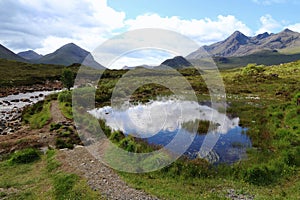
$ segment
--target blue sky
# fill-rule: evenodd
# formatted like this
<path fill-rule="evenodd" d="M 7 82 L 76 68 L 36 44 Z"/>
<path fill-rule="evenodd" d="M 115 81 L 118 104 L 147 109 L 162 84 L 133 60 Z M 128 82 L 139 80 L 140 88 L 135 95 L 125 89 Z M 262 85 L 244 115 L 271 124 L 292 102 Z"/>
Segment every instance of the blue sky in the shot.
<path fill-rule="evenodd" d="M 237 29 L 250 37 L 263 32 L 276 33 L 286 28 L 300 32 L 300 23 L 299 12 L 300 2 L 296 0 L 204 0 L 128 0 L 17 0 L 12 1 L 0 0 L 0 43 L 16 52 L 32 49 L 39 53 L 44 54 L 52 52 L 66 43 L 72 42 L 80 46 L 89 51 L 93 51 L 97 46 L 114 36 L 128 31 L 143 28 L 160 28 L 175 31 L 190 38 L 198 43 L 200 46 L 213 43 L 225 39 Z"/>
<path fill-rule="evenodd" d="M 287 24 L 294 24 L 299 22 L 299 15 L 298 17 L 300 2 L 288 0 L 215 0 L 189 0 L 185 1 L 181 0 L 130 0 L 126 1 L 118 0 L 108 0 L 108 5 L 119 11 L 125 11 L 127 19 L 134 18 L 139 15 L 142 15 L 146 13 L 158 13 L 161 17 L 172 16 L 178 16 L 182 19 L 200 19 L 205 18 L 216 19 L 218 15 L 232 15 L 242 21 L 254 31 L 259 29 L 261 25 L 260 22 L 260 17 L 268 14 L 278 21 L 286 21 Z"/>

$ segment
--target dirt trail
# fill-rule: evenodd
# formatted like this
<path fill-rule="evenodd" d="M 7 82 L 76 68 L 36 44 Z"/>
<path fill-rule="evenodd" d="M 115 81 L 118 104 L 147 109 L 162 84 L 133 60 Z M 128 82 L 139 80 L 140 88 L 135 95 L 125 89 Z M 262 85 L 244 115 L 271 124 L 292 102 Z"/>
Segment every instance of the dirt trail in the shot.
<path fill-rule="evenodd" d="M 142 191 L 131 188 L 111 169 L 96 159 L 83 147 L 78 147 L 73 150 L 64 150 L 59 152 L 58 158 L 61 163 L 63 163 L 63 168 L 69 171 L 79 174 L 83 176 L 87 179 L 89 185 L 92 189 L 100 192 L 104 197 L 108 199 L 129 200 L 133 199 L 138 200 L 142 199 L 145 200 L 159 199 L 149 195 Z"/>
<path fill-rule="evenodd" d="M 137 199 L 151 200 L 156 198 L 149 195 L 142 191 L 137 190 L 129 187 L 116 173 L 116 172 L 106 166 L 101 162 L 93 157 L 83 146 L 79 146 L 73 150 L 60 150 L 57 157 L 62 164 L 62 167 L 67 170 L 75 173 L 85 177 L 88 181 L 88 185 L 93 189 L 99 191 L 105 198 L 110 199 L 126 200 Z M 66 119 L 61 112 L 57 101 L 53 101 L 51 107 L 52 122 L 58 123 L 66 120 Z"/>
<path fill-rule="evenodd" d="M 51 103 L 51 107 L 50 111 L 51 111 L 52 122 L 56 123 L 66 121 L 66 119 L 61 112 L 59 108 L 59 106 L 58 101 L 52 101 Z"/>

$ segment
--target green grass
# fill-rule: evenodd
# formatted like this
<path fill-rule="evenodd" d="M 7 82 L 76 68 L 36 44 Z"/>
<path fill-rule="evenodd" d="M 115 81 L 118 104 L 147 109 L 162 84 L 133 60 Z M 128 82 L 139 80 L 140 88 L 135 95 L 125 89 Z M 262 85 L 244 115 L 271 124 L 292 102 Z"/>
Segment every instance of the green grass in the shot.
<path fill-rule="evenodd" d="M 229 57 L 224 59 L 226 59 L 225 63 L 224 61 L 220 62 L 220 58 L 216 58 L 214 59 L 219 69 L 223 69 L 221 70 L 235 68 L 243 66 L 245 66 L 250 63 L 254 63 L 266 65 L 278 65 L 282 63 L 287 63 L 299 60 L 300 58 L 299 49 L 295 49 L 288 52 L 279 52 L 281 53 L 268 51 L 259 52 L 255 54 L 238 57 Z"/>
<path fill-rule="evenodd" d="M 65 118 L 66 117 L 68 119 L 73 119 L 73 115 L 72 106 L 70 103 L 66 102 L 59 102 L 59 107 L 61 111 Z"/>
<path fill-rule="evenodd" d="M 14 152 L 11 156 L 11 157 L 8 162 L 13 165 L 14 164 L 24 164 L 33 162 L 40 159 L 40 153 L 35 149 L 30 148 L 26 149 L 22 149 L 24 150 Z"/>
<path fill-rule="evenodd" d="M 248 150 L 247 159 L 230 166 L 212 166 L 200 160 L 192 162 L 181 160 L 177 161 L 168 167 L 156 172 L 144 174 L 135 174 L 119 173 L 133 187 L 144 190 L 159 197 L 169 199 L 226 199 L 227 190 L 232 189 L 243 194 L 255 195 L 255 199 L 300 199 L 300 169 L 299 165 L 300 145 L 300 107 L 296 105 L 295 99 L 300 91 L 300 61 L 281 65 L 265 66 L 248 65 L 247 67 L 221 71 L 227 94 L 227 100 L 230 105 L 226 112 L 231 116 L 236 116 L 240 118 L 240 125 L 248 128 L 247 135 L 251 138 L 253 147 Z M 119 80 L 127 71 L 107 70 L 102 76 L 95 97 L 97 106 L 109 105 L 113 89 Z M 208 91 L 201 75 L 192 69 L 177 70 L 188 80 L 195 91 L 199 101 L 209 101 Z M 147 84 L 135 90 L 132 96 L 132 102 L 147 101 L 160 95 L 169 95 L 170 91 L 165 87 L 154 84 Z M 112 134 L 106 133 L 110 139 L 121 147 L 129 151 L 140 152 L 152 149 L 146 146 L 141 146 L 139 142 L 131 138 L 125 138 L 117 132 Z M 71 191 L 70 198 L 72 197 L 76 176 L 70 175 L 59 175 L 56 170 L 59 165 L 53 161 L 48 170 L 53 176 L 49 184 L 69 182 L 73 189 L 66 188 L 67 191 Z M 87 117 L 85 111 L 79 107 L 76 116 L 86 126 L 89 131 L 98 131 L 98 121 Z M 143 79 L 150 79 L 157 75 L 161 78 L 170 79 L 174 82 L 176 81 L 171 71 L 162 74 L 158 71 L 144 70 Z M 89 103 L 82 97 L 93 98 L 89 93 L 93 88 L 81 88 L 76 90 L 79 94 L 75 102 L 83 106 Z M 65 95 L 60 104 L 62 111 L 68 113 L 71 108 L 64 103 L 70 102 L 69 95 Z M 139 80 L 127 76 L 129 85 Z M 43 106 L 33 109 L 33 114 L 38 112 Z M 124 94 L 120 93 L 120 97 L 126 95 L 127 89 L 124 85 Z M 55 191 L 52 187 L 52 195 L 55 196 Z M 61 133 L 64 138 L 67 133 Z M 104 128 L 104 132 L 111 131 Z M 6 181 L 7 185 L 13 184 Z M 58 189 L 56 194 L 61 193 Z"/>
<path fill-rule="evenodd" d="M 226 199 L 227 189 L 234 189 L 239 192 L 251 195 L 255 195 L 256 199 L 299 199 L 300 195 L 299 187 L 300 183 L 299 148 L 300 144 L 299 119 L 300 108 L 296 106 L 295 96 L 300 90 L 300 61 L 281 65 L 265 66 L 249 65 L 245 68 L 240 68 L 222 71 L 221 74 L 223 78 L 227 95 L 227 101 L 231 103 L 227 111 L 230 115 L 240 117 L 241 126 L 249 128 L 247 132 L 252 141 L 253 149 L 248 150 L 248 159 L 237 163 L 231 166 L 208 166 L 201 162 L 197 164 L 193 163 L 178 161 L 169 167 L 157 172 L 139 175 L 133 174 L 119 173 L 134 188 L 142 189 L 161 198 L 172 199 Z M 96 95 L 97 106 L 110 104 L 108 100 L 117 81 L 112 72 L 108 72 L 101 80 Z M 190 69 L 179 70 L 190 83 L 201 101 L 207 100 L 208 92 L 201 76 Z M 133 101 L 146 101 L 158 94 L 168 94 L 168 89 L 149 84 L 139 88 L 133 93 Z M 118 145 L 129 151 L 137 151 L 137 145 L 134 140 L 117 138 Z M 144 78 L 150 78 L 155 75 L 146 70 Z M 113 133 L 110 138 L 114 140 L 118 134 Z M 158 93 L 152 93 L 158 89 Z"/>
<path fill-rule="evenodd" d="M 0 197 L 4 197 L 8 199 L 88 199 L 103 199 L 97 192 L 91 190 L 84 179 L 74 174 L 68 173 L 59 168 L 60 164 L 55 158 L 55 150 L 49 150 L 46 155 L 42 155 L 40 160 L 25 164 L 12 164 L 7 160 L 0 162 L 0 187 L 4 190 L 0 193 Z"/>
<path fill-rule="evenodd" d="M 260 187 L 241 181 L 230 178 L 216 177 L 218 178 L 196 178 L 184 179 L 179 177 L 177 178 L 168 177 L 158 173 L 153 173 L 151 174 L 144 174 L 138 175 L 126 174 L 122 174 L 123 179 L 131 186 L 140 189 L 164 199 L 179 199 L 177 200 L 186 199 L 227 199 L 228 190 L 233 189 L 239 194 L 251 195 L 255 195 L 255 199 L 269 200 L 270 199 L 291 199 L 295 200 L 299 198 L 300 174 L 289 179 L 283 180 L 280 184 Z"/>
<path fill-rule="evenodd" d="M 32 129 L 37 129 L 41 128 L 45 125 L 47 124 L 51 117 L 50 109 L 51 103 L 50 101 L 46 102 L 42 101 L 36 104 L 24 111 L 23 120 L 24 122 L 29 124 Z"/>
<path fill-rule="evenodd" d="M 0 87 L 14 87 L 24 85 L 43 84 L 47 80 L 60 80 L 61 76 L 64 66 L 59 65 L 41 64 L 33 64 L 14 61 L 2 59 L 0 59 L 0 72 L 1 70 L 0 79 Z M 78 71 L 78 66 L 72 65 L 70 68 L 74 71 Z"/>
<path fill-rule="evenodd" d="M 58 94 L 59 107 L 63 115 L 68 119 L 73 119 L 72 104 L 72 92 L 70 91 L 63 91 Z"/>

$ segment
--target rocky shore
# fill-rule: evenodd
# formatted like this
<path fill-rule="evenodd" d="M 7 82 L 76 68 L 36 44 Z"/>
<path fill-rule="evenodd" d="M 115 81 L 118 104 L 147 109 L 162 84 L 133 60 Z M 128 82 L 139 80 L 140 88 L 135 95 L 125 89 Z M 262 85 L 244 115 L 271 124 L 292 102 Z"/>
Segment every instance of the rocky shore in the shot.
<path fill-rule="evenodd" d="M 32 89 L 44 89 L 46 90 L 36 91 L 26 90 L 26 93 L 19 92 L 15 92 L 14 94 L 3 97 L 0 97 L 0 135 L 4 135 L 13 134 L 21 128 L 22 124 L 21 122 L 22 112 L 26 107 L 38 102 L 44 99 L 46 95 L 47 95 L 53 92 L 53 89 L 60 89 L 58 88 L 51 88 L 39 87 L 35 87 Z M 27 92 L 30 91 L 32 92 Z"/>
<path fill-rule="evenodd" d="M 11 95 L 16 95 L 20 93 L 26 93 L 38 91 L 46 91 L 61 90 L 63 87 L 62 83 L 60 81 L 56 80 L 54 81 L 47 81 L 43 84 L 38 84 L 29 86 L 25 86 L 7 87 L 0 87 L 0 97 L 5 97 Z"/>

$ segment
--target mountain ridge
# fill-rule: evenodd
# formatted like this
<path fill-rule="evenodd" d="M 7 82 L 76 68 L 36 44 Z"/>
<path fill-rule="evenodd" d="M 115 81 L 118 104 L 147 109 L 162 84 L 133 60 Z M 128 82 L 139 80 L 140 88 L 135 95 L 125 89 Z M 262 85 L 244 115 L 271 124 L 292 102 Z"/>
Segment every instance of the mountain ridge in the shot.
<path fill-rule="evenodd" d="M 9 60 L 13 60 L 21 62 L 27 62 L 29 61 L 25 59 L 16 54 L 12 51 L 4 46 L 0 44 L 0 58 Z"/>
<path fill-rule="evenodd" d="M 300 33 L 292 31 L 288 29 L 286 29 L 276 34 L 272 33 L 267 33 L 267 32 L 251 37 L 249 37 L 238 31 L 235 31 L 234 33 L 224 40 L 210 45 L 206 45 L 202 47 L 212 56 L 221 57 L 237 57 L 250 55 L 257 52 L 266 50 L 275 51 L 282 51 L 286 53 L 290 51 L 295 50 L 295 48 L 299 48 L 298 53 L 300 53 Z M 188 59 L 195 59 L 203 57 L 203 56 L 198 49 L 187 56 Z"/>
<path fill-rule="evenodd" d="M 69 43 L 64 45 L 52 53 L 46 55 L 34 61 L 36 63 L 52 64 L 56 64 L 68 66 L 73 64 L 76 63 L 80 63 L 87 66 L 93 67 L 98 69 L 102 69 L 106 68 L 104 67 L 100 64 L 96 62 L 90 52 L 87 51 L 73 43 Z"/>
<path fill-rule="evenodd" d="M 28 50 L 26 51 L 20 52 L 16 55 L 18 55 L 23 58 L 27 60 L 36 60 L 41 58 L 42 57 L 44 56 L 40 54 L 39 54 L 32 50 Z"/>

